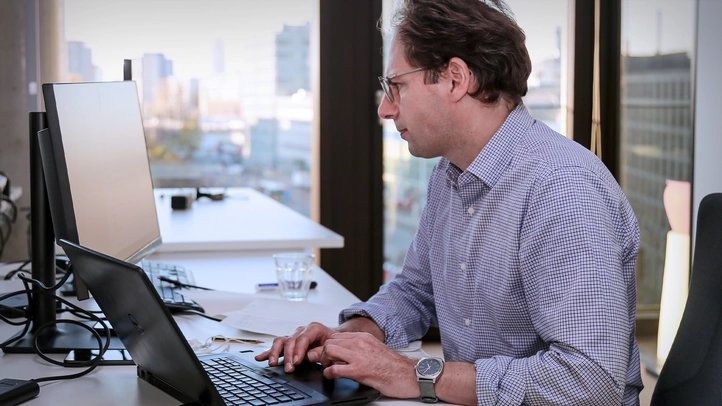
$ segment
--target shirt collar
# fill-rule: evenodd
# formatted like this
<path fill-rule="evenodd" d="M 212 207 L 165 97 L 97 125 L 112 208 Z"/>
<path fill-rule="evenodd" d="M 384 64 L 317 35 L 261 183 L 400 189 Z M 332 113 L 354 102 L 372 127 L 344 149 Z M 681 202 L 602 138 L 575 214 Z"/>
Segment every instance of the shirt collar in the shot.
<path fill-rule="evenodd" d="M 520 103 L 511 113 L 468 168 L 463 172 L 457 167 L 449 162 L 446 170 L 447 178 L 453 183 L 464 184 L 464 173 L 470 173 L 487 185 L 491 189 L 501 177 L 512 160 L 515 151 L 521 137 L 525 135 L 535 120 L 529 113 L 524 104 Z"/>

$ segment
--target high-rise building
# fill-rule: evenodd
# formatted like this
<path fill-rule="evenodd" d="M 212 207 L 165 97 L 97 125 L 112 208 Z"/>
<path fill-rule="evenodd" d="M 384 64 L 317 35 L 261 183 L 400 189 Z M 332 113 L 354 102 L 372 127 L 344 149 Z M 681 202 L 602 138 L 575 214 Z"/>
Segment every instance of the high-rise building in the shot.
<path fill-rule="evenodd" d="M 143 98 L 144 107 L 152 104 L 156 99 L 155 95 L 162 80 L 173 75 L 173 64 L 171 60 L 166 59 L 163 54 L 157 53 L 155 54 L 144 54 L 142 58 L 142 66 Z"/>
<path fill-rule="evenodd" d="M 634 210 L 640 226 L 641 242 L 637 264 L 638 303 L 643 304 L 659 303 L 662 279 L 659 275 L 664 266 L 666 233 L 670 230 L 662 198 L 667 180 L 691 181 L 692 157 L 691 59 L 685 52 L 642 57 L 622 56 L 621 111 L 620 182 Z"/>
<path fill-rule="evenodd" d="M 213 61 L 213 72 L 217 74 L 221 74 L 225 72 L 225 59 L 224 44 L 222 40 L 219 39 L 214 42 Z"/>
<path fill-rule="evenodd" d="M 86 46 L 84 42 L 78 41 L 67 41 L 68 61 L 68 67 L 69 81 L 94 81 L 99 79 L 96 75 L 96 68 L 92 62 L 92 51 Z"/>
<path fill-rule="evenodd" d="M 283 31 L 276 35 L 276 94 L 286 96 L 295 94 L 301 89 L 310 92 L 310 22 L 304 25 L 300 26 L 294 26 L 284 25 Z"/>
<path fill-rule="evenodd" d="M 561 121 L 561 74 L 562 70 L 561 47 L 561 27 L 556 27 L 555 32 L 555 43 L 556 45 L 555 54 L 551 57 L 535 63 L 529 79 L 529 88 L 527 94 L 523 99 L 525 105 L 531 114 L 537 119 L 542 121 L 556 131 L 563 132 Z"/>

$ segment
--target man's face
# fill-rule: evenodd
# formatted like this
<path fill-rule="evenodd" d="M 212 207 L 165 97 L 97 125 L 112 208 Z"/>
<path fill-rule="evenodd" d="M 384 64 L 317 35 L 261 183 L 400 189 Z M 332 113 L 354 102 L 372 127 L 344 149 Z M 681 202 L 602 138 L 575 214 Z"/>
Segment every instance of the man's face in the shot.
<path fill-rule="evenodd" d="M 378 115 L 384 119 L 393 119 L 402 138 L 408 142 L 410 154 L 419 157 L 430 158 L 444 155 L 445 150 L 448 146 L 444 139 L 450 135 L 444 131 L 445 125 L 445 119 L 443 98 L 439 94 L 442 87 L 438 84 L 424 84 L 425 71 L 421 70 L 394 78 L 390 80 L 390 89 L 393 95 L 393 103 L 384 97 L 378 111 Z M 398 74 L 412 70 L 417 67 L 409 65 L 403 54 L 403 45 L 395 38 L 392 43 L 389 55 L 386 76 Z M 443 83 L 443 78 L 438 82 Z"/>

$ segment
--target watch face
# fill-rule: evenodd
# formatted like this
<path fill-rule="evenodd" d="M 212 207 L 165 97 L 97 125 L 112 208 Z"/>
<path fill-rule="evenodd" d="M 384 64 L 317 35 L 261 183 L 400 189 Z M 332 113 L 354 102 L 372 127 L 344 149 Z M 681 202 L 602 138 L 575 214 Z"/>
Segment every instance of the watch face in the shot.
<path fill-rule="evenodd" d="M 423 359 L 418 363 L 417 368 L 418 373 L 424 376 L 433 376 L 441 372 L 442 367 L 442 363 L 439 359 L 431 358 L 426 358 L 428 359 Z"/>

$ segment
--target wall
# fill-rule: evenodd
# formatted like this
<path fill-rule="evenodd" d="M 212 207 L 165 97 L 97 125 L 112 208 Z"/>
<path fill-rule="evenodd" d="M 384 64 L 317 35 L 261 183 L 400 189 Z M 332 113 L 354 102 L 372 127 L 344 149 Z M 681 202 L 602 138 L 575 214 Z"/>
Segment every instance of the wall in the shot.
<path fill-rule="evenodd" d="M 696 68 L 695 121 L 694 128 L 695 136 L 693 185 L 692 189 L 693 197 L 692 205 L 693 211 L 692 225 L 696 224 L 697 210 L 700 202 L 705 195 L 714 192 L 722 192 L 722 129 L 719 118 L 722 107 L 722 79 L 720 75 L 720 66 L 722 66 L 722 25 L 722 0 L 698 0 L 698 7 L 697 64 Z"/>
<path fill-rule="evenodd" d="M 24 194 L 17 203 L 20 208 L 29 206 L 29 184 L 28 143 L 28 92 L 26 66 L 26 54 L 29 47 L 26 36 L 26 16 L 27 2 L 18 0 L 0 2 L 0 54 L 2 58 L 0 65 L 0 169 L 8 174 L 13 186 L 21 186 Z M 24 212 L 19 214 L 16 222 L 13 226 L 13 233 L 3 252 L 2 262 L 27 259 L 25 233 L 28 227 Z"/>
<path fill-rule="evenodd" d="M 64 81 L 66 76 L 66 48 L 64 36 L 64 0 L 1 0 L 0 5 L 0 78 L 0 169 L 8 173 L 13 185 L 22 187 L 23 195 L 17 203 L 21 209 L 28 209 L 30 205 L 29 142 L 28 126 L 30 111 L 41 111 L 42 101 L 38 96 L 41 83 Z M 25 216 L 29 212 L 25 210 L 20 213 L 14 226 L 11 238 L 3 253 L 2 262 L 8 262 L 28 259 L 27 244 L 28 223 Z"/>

